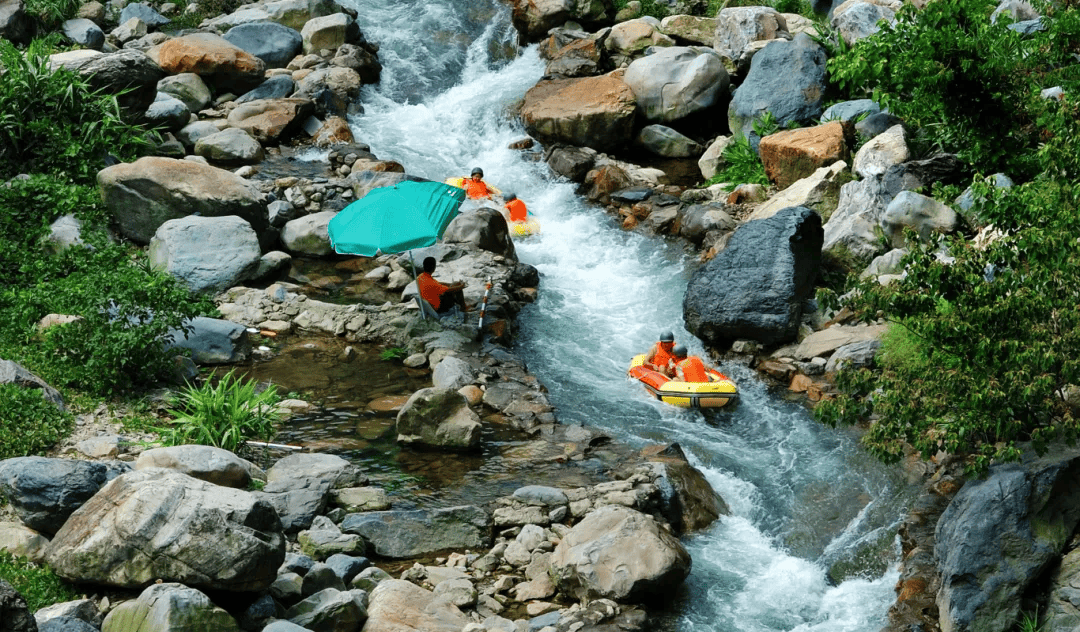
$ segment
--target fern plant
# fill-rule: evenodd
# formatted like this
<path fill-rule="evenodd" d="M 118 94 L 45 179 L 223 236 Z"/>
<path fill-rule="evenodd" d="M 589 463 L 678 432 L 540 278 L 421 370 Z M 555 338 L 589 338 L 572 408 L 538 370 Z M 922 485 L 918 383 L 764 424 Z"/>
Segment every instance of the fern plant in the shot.
<path fill-rule="evenodd" d="M 158 429 L 165 445 L 197 444 L 214 446 L 234 452 L 250 439 L 269 440 L 273 436 L 278 415 L 276 406 L 280 400 L 276 387 L 272 385 L 258 393 L 256 382 L 235 377 L 235 369 L 230 371 L 215 383 L 209 380 L 199 387 L 188 386 L 180 395 L 178 408 L 168 411 L 176 417 L 170 427 Z"/>

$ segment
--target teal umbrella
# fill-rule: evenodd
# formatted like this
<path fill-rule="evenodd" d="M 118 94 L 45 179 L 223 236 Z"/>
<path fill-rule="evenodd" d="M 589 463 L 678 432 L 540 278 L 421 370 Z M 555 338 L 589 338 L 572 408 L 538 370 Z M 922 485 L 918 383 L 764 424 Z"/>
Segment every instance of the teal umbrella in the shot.
<path fill-rule="evenodd" d="M 329 238 L 334 249 L 337 253 L 367 256 L 396 253 L 434 244 L 442 235 L 449 223 L 457 214 L 465 195 L 464 189 L 433 181 L 403 181 L 395 185 L 374 189 L 365 196 L 347 206 L 330 220 L 328 227 Z"/>

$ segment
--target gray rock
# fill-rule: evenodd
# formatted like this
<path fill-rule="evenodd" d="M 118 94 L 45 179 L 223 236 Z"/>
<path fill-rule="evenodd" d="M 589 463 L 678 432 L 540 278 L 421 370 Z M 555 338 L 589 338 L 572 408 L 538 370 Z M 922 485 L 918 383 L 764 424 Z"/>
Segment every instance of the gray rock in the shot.
<path fill-rule="evenodd" d="M 157 94 L 157 82 L 167 74 L 162 68 L 141 51 L 132 49 L 124 49 L 114 53 L 106 54 L 84 55 L 85 51 L 74 51 L 54 55 L 50 57 L 51 64 L 65 67 L 81 75 L 93 89 L 102 91 L 108 94 L 119 94 L 118 102 L 127 114 L 141 118 L 154 101 Z"/>
<path fill-rule="evenodd" d="M 65 36 L 75 43 L 86 48 L 96 50 L 101 50 L 105 42 L 105 34 L 95 23 L 90 20 L 83 18 L 75 18 L 67 20 L 63 23 L 62 29 Z"/>
<path fill-rule="evenodd" d="M 743 73 L 750 63 L 755 52 L 760 50 L 759 42 L 789 37 L 786 21 L 782 14 L 768 6 L 727 7 L 716 15 L 716 27 L 712 45 L 726 62 L 729 71 Z"/>
<path fill-rule="evenodd" d="M 454 356 L 448 356 L 439 362 L 432 371 L 432 383 L 435 388 L 446 389 L 455 391 L 476 381 L 476 375 L 472 368 L 466 361 Z"/>
<path fill-rule="evenodd" d="M 48 554 L 49 564 L 57 574 L 70 580 L 130 588 L 142 587 L 156 580 L 183 582 L 190 586 L 218 590 L 258 591 L 269 588 L 284 557 L 285 539 L 277 516 L 268 504 L 243 491 L 221 487 L 168 470 L 152 469 L 125 474 L 108 483 L 65 522 L 50 544 Z"/>
<path fill-rule="evenodd" d="M 265 22 L 255 22 L 236 25 L 222 35 L 228 41 L 239 48 L 259 58 L 265 63 L 267 68 L 283 68 L 303 49 L 303 38 L 297 30 L 276 22 L 269 21 Z"/>
<path fill-rule="evenodd" d="M 290 454 L 279 461 L 267 472 L 267 484 L 257 495 L 269 502 L 277 512 L 287 533 L 292 533 L 311 527 L 316 516 L 326 512 L 331 489 L 361 485 L 367 481 L 366 477 L 348 461 L 335 455 L 312 453 Z"/>
<path fill-rule="evenodd" d="M 735 229 L 737 222 L 725 211 L 726 205 L 721 203 L 709 203 L 707 204 L 696 204 L 679 208 L 678 214 L 679 235 L 696 245 L 700 245 L 711 231 L 730 231 Z"/>
<path fill-rule="evenodd" d="M 210 104 L 212 97 L 210 89 L 198 74 L 192 73 L 182 73 L 169 76 L 158 82 L 158 90 L 174 97 L 183 102 L 190 112 L 198 112 L 204 109 Z"/>
<path fill-rule="evenodd" d="M 153 584 L 145 589 L 137 599 L 121 603 L 106 616 L 102 626 L 102 632 L 119 632 L 133 630 L 159 630 L 163 632 L 180 632 L 184 630 L 211 630 L 223 632 L 240 632 L 236 622 L 226 611 L 214 605 L 206 595 L 195 589 L 176 583 Z"/>
<path fill-rule="evenodd" d="M 466 244 L 504 256 L 512 260 L 517 261 L 516 253 L 506 220 L 500 211 L 490 208 L 481 208 L 473 212 L 460 214 L 450 222 L 442 238 L 444 242 Z"/>
<path fill-rule="evenodd" d="M 350 584 L 354 578 L 363 571 L 371 566 L 371 562 L 367 558 L 347 555 L 343 554 L 333 554 L 325 562 L 326 566 L 332 569 L 342 580 L 346 584 Z"/>
<path fill-rule="evenodd" d="M 531 505 L 537 505 L 547 507 L 563 505 L 567 504 L 568 500 L 566 495 L 562 490 L 552 487 L 537 485 L 530 485 L 516 489 L 512 496 L 515 499 Z"/>
<path fill-rule="evenodd" d="M 368 632 L 388 632 L 396 630 L 414 630 L 428 632 L 460 632 L 470 620 L 454 605 L 437 597 L 432 593 L 408 581 L 393 579 L 383 581 L 372 591 L 368 608 Z"/>
<path fill-rule="evenodd" d="M 753 57 L 747 77 L 736 91 L 728 110 L 729 127 L 734 134 L 747 138 L 757 137 L 752 124 L 766 112 L 770 112 L 780 126 L 819 119 L 821 112 L 821 105 L 825 88 L 825 69 L 826 55 L 823 48 L 801 32 L 791 41 L 775 41 L 767 45 Z"/>
<path fill-rule="evenodd" d="M 591 148 L 583 147 L 577 147 L 555 146 L 546 155 L 545 160 L 554 172 L 574 182 L 583 182 L 587 173 L 593 166 L 597 157 L 597 152 Z"/>
<path fill-rule="evenodd" d="M 170 20 L 156 11 L 148 4 L 139 2 L 125 5 L 120 14 L 118 19 L 118 23 L 122 24 L 133 18 L 137 18 L 150 27 L 159 27 L 168 24 Z"/>
<path fill-rule="evenodd" d="M 34 19 L 25 11 L 23 2 L 19 0 L 0 0 L 0 37 L 7 39 L 16 44 L 29 44 L 36 29 Z"/>
<path fill-rule="evenodd" d="M 72 214 L 67 214 L 56 219 L 50 226 L 50 232 L 45 241 L 47 248 L 54 253 L 62 252 L 73 247 L 82 247 L 86 246 L 82 236 L 82 222 Z"/>
<path fill-rule="evenodd" d="M 491 518 L 483 509 L 473 506 L 456 507 L 427 510 L 370 512 L 347 515 L 341 525 L 343 531 L 360 535 L 369 543 L 374 553 L 382 557 L 397 558 L 416 557 L 439 551 L 454 549 L 489 547 L 491 542 Z"/>
<path fill-rule="evenodd" d="M 49 385 L 43 380 L 16 362 L 0 359 L 0 384 L 14 384 L 21 387 L 40 390 L 44 399 L 55 405 L 61 410 L 65 410 L 63 399 L 59 391 Z"/>
<path fill-rule="evenodd" d="M 0 579 L 0 613 L 3 617 L 2 622 L 4 626 L 4 632 L 37 632 L 37 626 L 33 617 L 28 608 L 25 598 L 19 593 L 4 579 Z"/>
<path fill-rule="evenodd" d="M 1060 556 L 1067 541 L 1080 520 L 1080 493 L 1073 483 L 1080 474 L 1080 460 L 1070 455 L 1043 458 L 1028 463 L 992 466 L 986 478 L 967 481 L 942 514 L 936 527 L 934 552 L 941 572 L 941 585 L 937 598 L 944 630 L 1007 630 L 1014 626 L 1020 611 L 1022 597 L 1044 570 Z"/>
<path fill-rule="evenodd" d="M 637 140 L 644 148 L 652 153 L 663 157 L 678 158 L 688 158 L 700 156 L 705 150 L 700 144 L 669 127 L 654 124 L 644 127 L 640 132 Z"/>
<path fill-rule="evenodd" d="M 885 235 L 890 241 L 894 248 L 901 248 L 905 246 L 903 228 L 913 228 L 922 240 L 929 241 L 934 234 L 938 234 L 955 232 L 959 227 L 959 216 L 948 206 L 932 198 L 909 191 L 902 191 L 896 196 L 885 210 L 881 220 L 881 226 Z"/>
<path fill-rule="evenodd" d="M 306 555 L 289 552 L 286 555 L 281 567 L 278 569 L 279 574 L 290 572 L 296 573 L 302 576 L 308 572 L 313 566 L 315 562 L 312 558 Z"/>
<path fill-rule="evenodd" d="M 986 200 L 977 200 L 974 193 L 973 188 L 969 186 L 955 201 L 959 213 L 969 225 L 978 228 L 982 228 L 988 223 L 975 213 L 975 203 Z M 1013 181 L 1006 175 L 1002 173 L 997 173 L 987 178 L 987 180 L 994 188 L 1008 188 L 1013 186 Z"/>
<path fill-rule="evenodd" d="M 129 465 L 32 456 L 12 458 L 0 462 L 0 491 L 8 500 L 22 522 L 32 529 L 51 536 L 60 530 L 71 514 L 97 493 L 105 484 L 127 470 Z"/>
<path fill-rule="evenodd" d="M 278 236 L 269 232 L 264 196 L 253 184 L 228 171 L 193 161 L 146 156 L 134 162 L 113 165 L 99 172 L 97 178 L 104 204 L 117 220 L 122 234 L 141 246 L 149 243 L 159 227 L 167 221 L 197 214 L 205 218 L 234 215 L 247 221 L 258 237 L 261 248 L 268 250 Z"/>
<path fill-rule="evenodd" d="M 398 414 L 396 423 L 397 439 L 399 443 L 455 450 L 473 450 L 479 447 L 481 439 L 481 424 L 478 415 L 470 409 L 464 397 L 455 390 L 439 388 L 426 388 L 413 393 L 406 402 Z"/>
<path fill-rule="evenodd" d="M 166 272 L 178 279 L 193 292 L 208 294 L 219 292 L 239 284 L 253 274 L 258 265 L 261 253 L 258 237 L 248 222 L 236 216 L 216 217 L 192 217 L 165 221 L 156 231 L 149 248 L 149 261 L 152 268 Z"/>
<path fill-rule="evenodd" d="M 670 123 L 694 113 L 712 108 L 727 96 L 729 77 L 718 54 L 710 47 L 665 47 L 654 49 L 652 53 L 633 61 L 626 70 L 623 80 L 629 85 L 637 99 L 638 107 L 647 120 Z"/>
<path fill-rule="evenodd" d="M 845 345 L 837 349 L 829 359 L 825 367 L 825 373 L 834 373 L 842 368 L 856 369 L 870 366 L 881 346 L 881 340 L 868 340 Z"/>
<path fill-rule="evenodd" d="M 367 613 L 362 605 L 350 592 L 342 591 L 332 588 L 328 588 L 305 599 L 287 610 L 285 616 L 287 620 L 313 632 L 354 632 L 362 627 L 367 618 Z"/>
<path fill-rule="evenodd" d="M 882 247 L 879 235 L 881 219 L 888 205 L 894 197 L 885 189 L 882 179 L 874 177 L 844 184 L 841 188 L 837 207 L 823 228 L 824 233 L 823 250 L 840 255 L 841 261 L 850 257 L 860 261 L 869 261 L 881 251 Z"/>
<path fill-rule="evenodd" d="M 256 101 L 282 99 L 289 98 L 296 90 L 296 85 L 290 75 L 275 75 L 264 82 L 257 87 L 234 100 L 237 104 L 241 104 Z"/>
<path fill-rule="evenodd" d="M 278 620 L 272 622 L 262 629 L 262 632 L 312 632 L 308 628 L 302 627 L 296 624 L 286 620 Z"/>
<path fill-rule="evenodd" d="M 319 562 L 313 565 L 309 572 L 303 576 L 303 580 L 301 586 L 301 592 L 304 597 L 308 597 L 329 588 L 341 591 L 345 591 L 345 585 L 341 578 L 334 570 L 324 563 Z"/>
<path fill-rule="evenodd" d="M 287 222 L 281 232 L 281 241 L 288 251 L 293 253 L 316 256 L 324 256 L 334 252 L 330 241 L 327 228 L 330 220 L 337 214 L 333 211 L 324 211 L 303 216 Z"/>
<path fill-rule="evenodd" d="M 189 123 L 191 117 L 191 113 L 186 104 L 182 101 L 164 92 L 159 92 L 154 101 L 145 112 L 144 117 L 148 124 L 153 127 L 160 127 L 172 132 L 176 132 Z"/>
<path fill-rule="evenodd" d="M 869 2 L 855 2 L 850 4 L 845 2 L 841 11 L 834 13 L 831 19 L 831 23 L 838 33 L 849 46 L 854 44 L 860 40 L 875 34 L 880 30 L 882 21 L 892 24 L 896 21 L 896 13 L 891 9 L 880 4 Z"/>
<path fill-rule="evenodd" d="M 903 121 L 891 113 L 885 112 L 872 114 L 855 124 L 855 128 L 856 132 L 861 139 L 865 141 L 875 137 L 898 125 L 902 125 Z"/>
<path fill-rule="evenodd" d="M 219 128 L 214 122 L 205 120 L 190 123 L 179 130 L 176 134 L 177 139 L 187 148 L 193 148 L 196 142 L 201 138 L 219 132 Z"/>
<path fill-rule="evenodd" d="M 43 623 L 39 623 L 37 628 L 38 632 L 99 632 L 100 628 L 80 619 L 66 616 L 61 616 L 52 618 Z"/>
<path fill-rule="evenodd" d="M 194 146 L 194 154 L 206 158 L 207 160 L 235 164 L 251 164 L 261 162 L 264 156 L 263 146 L 245 130 L 234 128 L 227 128 L 222 131 L 207 135 L 198 139 Z"/>
<path fill-rule="evenodd" d="M 141 453 L 135 462 L 134 469 L 139 470 L 156 467 L 174 470 L 195 478 L 223 486 L 246 489 L 252 480 L 251 472 L 257 469 L 253 464 L 244 460 L 227 450 L 206 445 L 181 445 L 149 449 Z"/>
<path fill-rule="evenodd" d="M 734 232 L 726 249 L 692 275 L 684 297 L 683 310 L 688 330 L 712 345 L 723 347 L 738 339 L 750 339 L 769 344 L 793 340 L 798 330 L 803 306 L 813 287 L 820 263 L 822 238 L 820 216 L 804 207 L 792 207 L 780 211 L 771 218 L 748 222 Z"/>
<path fill-rule="evenodd" d="M 831 106 L 824 111 L 821 117 L 821 123 L 835 120 L 845 122 L 854 120 L 863 115 L 869 116 L 881 112 L 881 108 L 877 103 L 870 99 L 860 99 L 837 103 Z"/>
<path fill-rule="evenodd" d="M 183 349 L 190 351 L 192 360 L 196 363 L 202 365 L 230 364 L 246 360 L 251 355 L 251 343 L 245 327 L 237 323 L 225 320 L 205 317 L 197 317 L 186 322 L 187 332 L 175 330 L 169 333 L 174 337 L 168 348 Z"/>
<path fill-rule="evenodd" d="M 239 618 L 238 622 L 241 630 L 257 630 L 264 629 L 266 625 L 284 616 L 284 608 L 276 602 L 270 594 L 266 593 L 254 601 L 243 613 Z"/>

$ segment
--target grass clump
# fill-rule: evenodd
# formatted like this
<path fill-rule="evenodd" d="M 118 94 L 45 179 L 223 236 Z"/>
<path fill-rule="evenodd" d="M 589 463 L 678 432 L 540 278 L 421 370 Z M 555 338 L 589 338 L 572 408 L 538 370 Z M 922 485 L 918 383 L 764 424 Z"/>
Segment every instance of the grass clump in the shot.
<path fill-rule="evenodd" d="M 165 445 L 199 444 L 212 446 L 236 452 L 248 440 L 268 441 L 273 437 L 278 416 L 276 406 L 280 399 L 276 387 L 272 385 L 260 392 L 255 382 L 237 377 L 233 369 L 216 381 L 208 380 L 198 387 L 188 386 L 180 395 L 178 408 L 168 411 L 176 418 L 169 427 L 157 428 Z"/>
<path fill-rule="evenodd" d="M 25 558 L 14 556 L 5 550 L 0 550 L 0 577 L 6 581 L 25 598 L 29 611 L 33 612 L 47 606 L 77 599 L 79 595 L 72 586 L 46 567 L 29 561 Z"/>
<path fill-rule="evenodd" d="M 73 418 L 43 398 L 40 390 L 22 387 L 14 384 L 0 384 L 0 460 L 22 456 L 39 455 L 69 433 L 73 427 Z"/>

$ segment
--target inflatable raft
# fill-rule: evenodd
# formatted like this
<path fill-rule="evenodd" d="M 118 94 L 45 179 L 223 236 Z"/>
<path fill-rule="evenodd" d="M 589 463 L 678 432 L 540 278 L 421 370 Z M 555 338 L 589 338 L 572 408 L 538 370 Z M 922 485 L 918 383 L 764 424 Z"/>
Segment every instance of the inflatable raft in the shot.
<path fill-rule="evenodd" d="M 523 222 L 508 222 L 508 227 L 512 237 L 527 237 L 539 234 L 541 229 L 540 222 L 533 217 L 529 217 Z M 494 205 L 500 209 L 504 206 L 504 202 L 501 191 L 488 183 L 489 188 L 493 194 L 492 198 L 475 200 L 467 199 L 463 202 L 462 209 L 467 211 Z M 465 177 L 452 177 L 446 179 L 443 183 L 460 188 L 465 188 Z M 506 218 L 506 210 L 501 210 L 504 216 Z"/>
<path fill-rule="evenodd" d="M 538 234 L 540 233 L 540 224 L 535 218 L 529 217 L 525 222 L 508 222 L 509 228 L 512 236 L 519 237 L 526 237 Z"/>
<path fill-rule="evenodd" d="M 639 380 L 651 394 L 661 401 L 674 406 L 690 408 L 715 408 L 724 406 L 738 398 L 737 386 L 725 375 L 714 369 L 707 367 L 706 371 L 710 378 L 710 382 L 686 382 L 674 381 L 660 373 L 644 366 L 645 354 L 640 354 L 632 359 L 628 373 L 629 377 Z"/>

